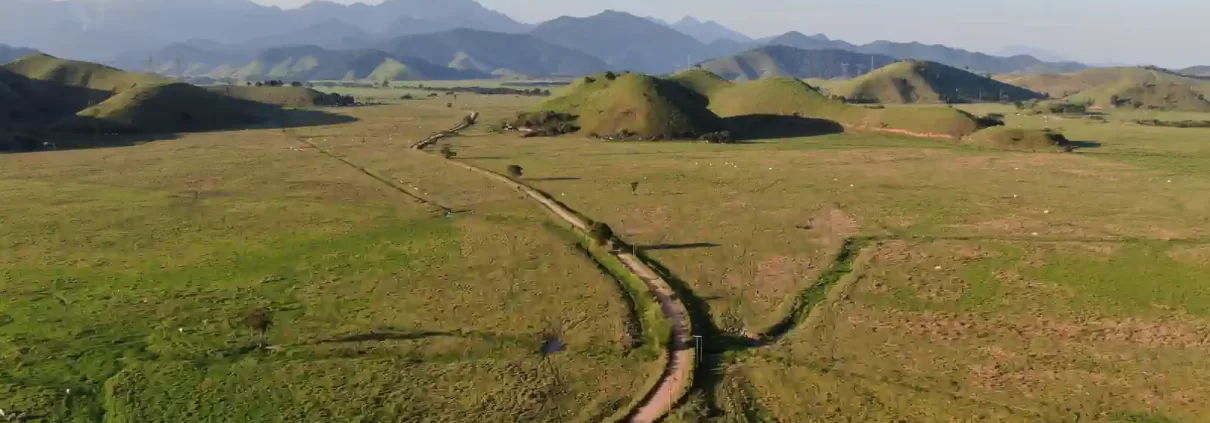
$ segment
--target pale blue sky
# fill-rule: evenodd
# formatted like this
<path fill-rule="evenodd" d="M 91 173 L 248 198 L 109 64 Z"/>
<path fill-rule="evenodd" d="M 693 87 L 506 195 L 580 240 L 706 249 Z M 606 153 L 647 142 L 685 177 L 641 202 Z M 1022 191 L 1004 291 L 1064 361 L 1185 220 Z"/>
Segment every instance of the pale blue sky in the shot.
<path fill-rule="evenodd" d="M 689 13 L 702 20 L 714 20 L 755 37 L 768 36 L 795 30 L 809 34 L 818 33 L 856 43 L 863 43 L 880 39 L 937 43 L 979 51 L 995 51 L 1007 45 L 1022 44 L 1051 50 L 1073 59 L 1088 62 L 1146 63 L 1172 67 L 1210 64 L 1210 0 L 1022 0 L 1000 1 L 957 0 L 479 0 L 484 6 L 505 13 L 522 22 L 537 22 L 563 15 L 584 16 L 595 14 L 606 8 L 674 21 Z M 296 6 L 308 0 L 253 0 L 265 4 L 276 4 L 285 7 Z"/>

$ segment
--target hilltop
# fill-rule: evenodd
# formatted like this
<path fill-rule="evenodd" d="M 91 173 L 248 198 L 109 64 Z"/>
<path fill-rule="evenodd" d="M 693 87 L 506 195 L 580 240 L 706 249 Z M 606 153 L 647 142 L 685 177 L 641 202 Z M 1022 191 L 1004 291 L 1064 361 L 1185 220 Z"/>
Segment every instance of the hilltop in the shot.
<path fill-rule="evenodd" d="M 830 94 L 852 100 L 864 102 L 899 104 L 924 103 L 954 103 L 1008 101 L 1021 101 L 1043 98 L 1041 94 L 938 63 L 914 60 L 895 63 L 849 81 L 837 84 L 830 88 Z"/>
<path fill-rule="evenodd" d="M 723 126 L 721 120 L 707 109 L 707 98 L 674 82 L 642 74 L 632 73 L 617 75 L 610 73 L 581 78 L 538 106 L 536 110 L 567 114 L 575 117 L 575 124 L 581 132 L 606 137 L 629 139 L 654 139 L 695 138 L 703 134 L 720 130 Z"/>
<path fill-rule="evenodd" d="M 910 59 L 931 61 L 979 73 L 1027 73 L 1070 72 L 1086 69 L 1085 65 L 1073 62 L 1046 62 L 1029 55 L 1020 55 L 1005 57 L 996 56 L 940 45 L 928 45 L 916 42 L 906 42 L 877 41 L 863 45 L 856 45 L 840 40 L 833 40 L 822 34 L 809 36 L 801 33 L 792 31 L 782 35 L 758 41 L 765 45 L 784 45 L 804 49 L 829 49 L 850 51 L 864 54 L 883 55 L 902 60 Z"/>
<path fill-rule="evenodd" d="M 1194 67 L 1185 68 L 1178 71 L 1180 73 L 1184 75 L 1206 77 L 1210 77 L 1210 66 L 1192 66 Z"/>
<path fill-rule="evenodd" d="M 1210 94 L 1210 82 L 1155 67 L 1121 67 L 1092 69 L 1074 73 L 1042 75 L 997 75 L 998 80 L 1049 94 L 1052 98 L 1062 98 L 1069 101 L 1088 103 L 1095 107 L 1123 107 L 1165 110 L 1204 111 L 1208 106 L 1205 96 Z"/>
<path fill-rule="evenodd" d="M 809 50 L 782 45 L 773 45 L 750 50 L 736 55 L 710 60 L 696 66 L 730 80 L 753 80 L 772 77 L 813 78 L 829 79 L 836 78 L 846 78 L 863 73 L 872 69 L 894 63 L 896 59 L 883 55 L 871 55 L 842 50 Z"/>
<path fill-rule="evenodd" d="M 93 63 L 62 59 L 43 54 L 33 54 L 0 66 L 5 73 L 5 84 L 40 111 L 40 116 L 52 118 L 65 116 L 105 100 L 115 94 L 143 85 L 169 82 L 164 78 L 153 75 L 127 72 L 114 68 Z"/>
<path fill-rule="evenodd" d="M 268 105 L 233 98 L 185 83 L 143 85 L 120 93 L 96 105 L 83 110 L 58 125 L 63 128 L 77 131 L 166 133 L 225 129 L 266 122 L 274 109 Z"/>
<path fill-rule="evenodd" d="M 565 88 L 556 96 L 538 105 L 533 112 L 520 117 L 515 126 L 524 127 L 541 126 L 541 120 L 558 116 L 574 121 L 557 132 L 562 133 L 572 129 L 609 138 L 642 139 L 693 138 L 725 128 L 737 139 L 801 136 L 850 130 L 899 132 L 919 136 L 957 139 L 979 130 L 978 121 L 969 114 L 950 107 L 874 109 L 854 106 L 829 98 L 800 80 L 787 78 L 770 78 L 747 82 L 733 83 L 702 69 L 691 69 L 663 79 L 640 74 L 598 75 L 584 78 Z M 632 137 L 615 137 L 622 132 L 636 135 Z"/>

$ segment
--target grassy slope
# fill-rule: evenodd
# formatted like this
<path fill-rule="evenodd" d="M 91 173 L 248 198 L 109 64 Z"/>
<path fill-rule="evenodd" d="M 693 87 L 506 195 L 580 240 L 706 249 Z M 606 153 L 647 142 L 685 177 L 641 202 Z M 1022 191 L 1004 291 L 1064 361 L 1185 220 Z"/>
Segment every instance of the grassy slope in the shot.
<path fill-rule="evenodd" d="M 707 102 L 705 97 L 676 83 L 637 73 L 617 75 L 613 81 L 601 74 L 590 76 L 595 80 L 589 83 L 584 77 L 561 90 L 553 97 L 541 103 L 537 109 L 569 113 L 578 116 L 582 132 L 610 135 L 626 130 L 645 138 L 659 136 L 666 138 L 680 138 L 717 130 L 721 127 L 721 121 L 706 108 Z"/>
<path fill-rule="evenodd" d="M 310 88 L 287 86 L 278 87 L 260 86 L 246 86 L 235 85 L 231 86 L 214 86 L 204 88 L 210 91 L 234 98 L 261 103 L 289 107 L 308 107 L 321 106 L 321 99 L 325 94 Z"/>
<path fill-rule="evenodd" d="M 1129 80 L 1116 81 L 1091 88 L 1066 98 L 1067 100 L 1080 103 L 1085 103 L 1104 108 L 1114 107 L 1114 100 L 1117 100 L 1121 107 L 1194 112 L 1210 112 L 1210 103 L 1203 92 L 1198 90 L 1197 86 L 1173 81 L 1168 79 L 1151 82 L 1141 82 Z"/>
<path fill-rule="evenodd" d="M 1145 127 L 1128 124 L 1144 111 L 1109 111 L 1109 125 L 1092 120 L 1013 115 L 1011 105 L 968 105 L 971 111 L 1005 113 L 1010 126 L 1032 129 L 1058 125 L 1071 137 L 1104 144 L 1075 154 L 1002 152 L 877 134 L 846 134 L 729 146 L 688 143 L 601 143 L 575 136 L 553 141 L 502 136 L 451 140 L 466 159 L 498 170 L 511 163 L 524 166 L 536 185 L 592 216 L 606 216 L 613 229 L 638 245 L 665 246 L 649 253 L 695 290 L 719 325 L 731 332 L 762 330 L 785 310 L 785 300 L 814 283 L 837 245 L 829 238 L 867 235 L 881 238 L 866 245 L 875 253 L 845 301 L 820 305 L 821 321 L 772 346 L 727 354 L 737 359 L 724 378 L 749 384 L 751 389 L 708 391 L 724 404 L 748 403 L 753 409 L 727 408 L 720 421 L 979 421 L 1206 421 L 1210 408 L 1203 402 L 1186 400 L 1210 394 L 1202 381 L 1209 373 L 1205 336 L 1210 332 L 1210 298 L 1198 275 L 1210 270 L 1210 198 L 1187 194 L 1210 189 L 1210 153 L 1205 130 Z M 688 406 L 668 421 L 701 422 L 704 409 Z M 630 193 L 630 181 L 642 181 L 637 194 Z M 1170 120 L 1181 114 L 1155 113 L 1156 118 Z"/>
<path fill-rule="evenodd" d="M 27 56 L 2 66 L 0 70 L 7 71 L 10 75 L 0 77 L 7 80 L 9 87 L 23 93 L 26 100 L 34 102 L 51 118 L 69 115 L 106 99 L 113 95 L 144 85 L 164 83 L 169 80 L 153 75 L 128 72 L 93 63 L 61 59 L 41 54 Z"/>
<path fill-rule="evenodd" d="M 1003 126 L 999 126 L 981 130 L 973 134 L 966 142 L 975 145 L 994 148 L 1015 150 L 1038 151 L 1055 151 L 1067 143 L 1057 137 L 1053 132 L 1037 129 L 1011 128 Z"/>
<path fill-rule="evenodd" d="M 933 62 L 921 61 L 905 61 L 889 65 L 849 81 L 838 84 L 830 89 L 831 94 L 853 99 L 861 99 L 893 104 L 928 103 L 945 103 L 949 100 L 969 102 L 982 101 L 998 101 L 1002 96 L 1011 101 L 1022 101 L 1041 97 L 1041 95 L 1022 88 L 1010 85 L 962 70 Z"/>
<path fill-rule="evenodd" d="M 1134 67 L 1120 67 L 1116 68 L 1096 68 L 1074 73 L 1039 75 L 997 75 L 995 79 L 1032 90 L 1048 94 L 1053 98 L 1060 98 L 1074 95 L 1100 87 L 1120 87 L 1115 90 L 1148 84 L 1173 83 L 1188 86 L 1204 94 L 1210 94 L 1210 82 L 1159 70 Z"/>
<path fill-rule="evenodd" d="M 0 407 L 31 412 L 48 421 L 100 422 L 190 422 L 407 421 L 443 416 L 484 421 L 597 421 L 618 411 L 646 381 L 644 362 L 627 354 L 624 294 L 572 245 L 544 225 L 545 214 L 479 176 L 450 170 L 440 159 L 397 150 L 400 140 L 413 140 L 458 121 L 462 112 L 416 101 L 403 106 L 350 110 L 363 120 L 353 125 L 300 128 L 298 133 L 393 180 L 403 180 L 467 213 L 447 218 L 315 150 L 299 152 L 293 135 L 275 129 L 190 135 L 174 141 L 120 148 L 0 155 L 0 217 L 6 226 L 0 244 L 0 344 Z M 257 350 L 258 334 L 239 322 L 249 311 L 268 307 L 274 322 L 265 339 L 277 352 Z M 540 363 L 541 331 L 563 329 L 567 351 Z"/>
<path fill-rule="evenodd" d="M 875 109 L 851 106 L 824 96 L 805 83 L 793 79 L 772 78 L 736 84 L 728 88 L 716 90 L 710 97 L 710 108 L 722 117 L 730 117 L 759 114 L 808 117 L 835 121 L 852 129 L 865 130 L 899 130 L 957 138 L 971 133 L 978 129 L 974 119 L 968 114 L 956 109 L 943 107 L 895 108 Z"/>
<path fill-rule="evenodd" d="M 158 133 L 222 129 L 263 122 L 271 111 L 271 106 L 230 97 L 188 84 L 173 83 L 141 86 L 118 94 L 97 105 L 81 111 L 67 125 L 80 130 L 99 128 L 110 131 L 132 131 Z"/>

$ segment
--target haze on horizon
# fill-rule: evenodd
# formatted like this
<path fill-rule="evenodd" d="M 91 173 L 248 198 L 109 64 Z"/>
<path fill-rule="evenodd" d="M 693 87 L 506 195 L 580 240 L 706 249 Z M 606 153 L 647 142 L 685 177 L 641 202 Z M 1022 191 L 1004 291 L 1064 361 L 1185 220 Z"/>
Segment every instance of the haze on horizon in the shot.
<path fill-rule="evenodd" d="M 607 2 L 576 0 L 478 0 L 484 6 L 504 13 L 522 22 L 535 23 L 561 16 L 588 16 L 610 9 L 672 21 L 691 15 L 701 20 L 713 20 L 753 37 L 771 36 L 794 30 L 809 34 L 819 33 L 858 44 L 882 39 L 899 42 L 917 41 L 928 44 L 941 44 L 994 54 L 1007 46 L 1024 45 L 1053 52 L 1072 60 L 1090 63 L 1152 64 L 1175 68 L 1210 64 L 1210 50 L 1197 32 L 1210 18 L 1210 2 L 1199 0 L 1158 0 L 1146 3 L 1122 0 L 1021 0 L 1010 2 L 969 2 L 954 0 L 852 0 L 843 2 L 811 0 L 660 0 L 614 0 Z M 297 8 L 310 0 L 252 0 L 262 4 Z M 332 0 L 339 3 L 352 3 L 356 0 Z M 363 3 L 378 3 L 382 0 L 367 0 Z"/>

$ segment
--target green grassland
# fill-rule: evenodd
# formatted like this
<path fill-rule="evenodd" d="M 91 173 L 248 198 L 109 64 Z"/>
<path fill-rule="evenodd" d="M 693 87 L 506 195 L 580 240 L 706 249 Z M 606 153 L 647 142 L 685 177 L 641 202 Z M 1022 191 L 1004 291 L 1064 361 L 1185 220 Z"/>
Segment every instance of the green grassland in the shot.
<path fill-rule="evenodd" d="M 1210 221 L 1208 192 L 1206 130 L 1146 127 L 1129 123 L 1141 116 L 1190 118 L 1196 114 L 1122 111 L 1101 120 L 1047 116 L 1016 116 L 1011 106 L 969 105 L 968 112 L 1008 114 L 1008 130 L 1060 129 L 1081 147 L 1074 153 L 1021 153 L 976 148 L 959 142 L 867 134 L 841 134 L 723 146 L 692 143 L 612 143 L 574 137 L 532 140 L 481 132 L 450 141 L 466 161 L 499 171 L 509 164 L 523 165 L 529 182 L 590 216 L 606 221 L 685 284 L 682 294 L 716 332 L 707 351 L 721 356 L 709 371 L 718 376 L 704 382 L 669 421 L 717 420 L 722 421 L 1202 421 L 1210 411 L 1194 399 L 1206 394 L 1202 384 L 1208 303 L 1200 276 L 1210 270 Z M 725 339 L 768 334 L 788 317 L 797 320 L 795 328 L 773 345 L 757 348 L 736 346 Z M 821 305 L 810 313 L 797 313 L 802 301 Z M 836 286 L 847 286 L 847 292 L 821 294 Z"/>
<path fill-rule="evenodd" d="M 450 127 L 469 111 L 482 112 L 481 122 L 495 122 L 536 107 L 541 98 L 471 95 L 400 101 L 405 89 L 377 89 L 386 105 L 324 110 L 351 118 L 334 124 L 193 134 L 126 147 L 0 155 L 0 383 L 0 408 L 31 411 L 49 421 L 617 421 L 659 376 L 662 326 L 638 284 L 516 192 L 409 146 L 427 134 Z M 535 139 L 491 132 L 485 124 L 443 141 L 461 161 L 503 173 L 510 164 L 524 167 L 524 181 L 612 229 L 656 264 L 687 307 L 704 345 L 691 393 L 666 420 L 671 422 L 730 421 L 1203 421 L 1210 417 L 1205 405 L 1210 298 L 1201 283 L 1210 268 L 1210 130 L 1136 126 L 1133 119 L 1208 119 L 1202 114 L 1122 110 L 1093 118 L 1018 114 L 1010 105 L 942 107 L 837 108 L 867 118 L 1006 114 L 1006 131 L 1060 130 L 1079 147 L 1073 153 L 1004 151 L 944 140 L 865 132 L 759 140 L 730 145 L 683 142 L 607 142 L 579 135 Z M 760 98 L 789 82 L 774 80 L 751 86 L 696 80 L 673 87 L 707 96 L 711 110 Z M 763 112 L 791 116 L 799 101 L 828 100 L 799 82 L 798 96 L 774 97 Z M 561 331 L 568 350 L 543 361 L 538 353 L 544 331 Z M 258 311 L 272 322 L 262 336 L 253 326 Z M 617 80 L 660 91 L 664 82 Z"/>
<path fill-rule="evenodd" d="M 829 94 L 855 100 L 870 102 L 895 104 L 1006 101 L 1023 101 L 1040 98 L 1041 94 L 938 63 L 925 61 L 902 61 L 875 70 L 869 73 L 847 81 L 841 82 L 829 87 Z"/>
<path fill-rule="evenodd" d="M 184 421 L 379 421 L 480 419 L 490 421 L 596 421 L 625 410 L 636 392 L 649 384 L 653 346 L 637 346 L 626 293 L 541 214 L 512 193 L 498 191 L 476 175 L 462 174 L 403 146 L 459 119 L 461 113 L 444 109 L 359 109 L 361 123 L 338 127 L 206 133 L 131 147 L 0 155 L 0 219 L 5 230 L 0 239 L 0 362 L 0 409 L 27 411 L 51 421 L 177 422 Z M 396 148 L 403 165 L 375 169 L 407 191 L 412 180 L 418 197 L 440 188 L 425 204 L 299 141 L 307 136 L 334 153 L 357 157 L 360 146 L 374 146 L 382 155 Z M 543 362 L 539 353 L 543 331 L 561 331 L 568 351 Z M 263 339 L 244 323 L 249 313 L 264 309 L 273 321 Z M 448 218 L 434 202 L 459 209 Z"/>

